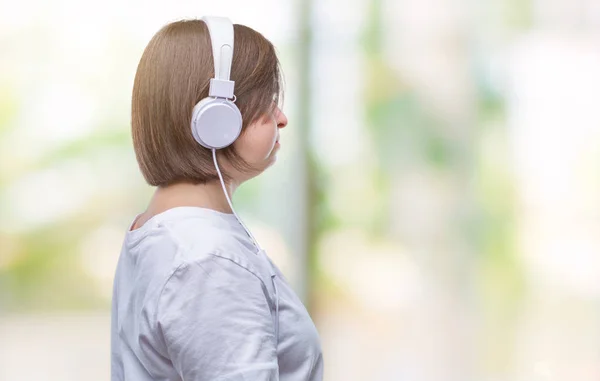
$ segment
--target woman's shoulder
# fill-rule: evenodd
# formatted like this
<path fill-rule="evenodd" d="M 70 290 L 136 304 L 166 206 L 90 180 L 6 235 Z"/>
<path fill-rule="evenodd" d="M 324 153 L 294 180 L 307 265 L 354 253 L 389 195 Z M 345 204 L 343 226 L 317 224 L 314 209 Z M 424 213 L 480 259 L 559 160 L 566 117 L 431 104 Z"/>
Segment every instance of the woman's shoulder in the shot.
<path fill-rule="evenodd" d="M 229 268 L 231 266 L 239 267 L 253 274 L 262 280 L 267 279 L 270 275 L 266 268 L 268 264 L 248 238 L 242 232 L 230 229 L 226 226 L 210 224 L 203 220 L 188 219 L 166 227 L 169 231 L 172 240 L 180 247 L 176 261 L 180 267 L 195 263 Z"/>
<path fill-rule="evenodd" d="M 192 267 L 207 269 L 212 267 L 219 271 L 227 271 L 232 273 L 249 272 L 259 279 L 264 283 L 270 284 L 270 265 L 264 256 L 260 254 L 243 229 L 234 224 L 232 219 L 225 220 L 217 214 L 199 209 L 189 208 L 178 208 L 167 212 L 146 222 L 140 229 L 129 232 L 130 238 L 126 245 L 132 249 L 129 254 L 140 258 L 136 266 L 150 267 L 160 274 L 159 278 L 165 281 L 178 269 L 182 270 L 193 264 L 198 265 Z"/>

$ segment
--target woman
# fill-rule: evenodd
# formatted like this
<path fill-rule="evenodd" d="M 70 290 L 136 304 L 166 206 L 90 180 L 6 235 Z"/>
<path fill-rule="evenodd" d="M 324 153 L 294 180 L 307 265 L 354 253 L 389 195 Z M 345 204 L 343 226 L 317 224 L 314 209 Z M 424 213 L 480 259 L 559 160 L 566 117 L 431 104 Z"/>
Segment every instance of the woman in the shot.
<path fill-rule="evenodd" d="M 272 44 L 256 31 L 242 25 L 233 26 L 224 18 L 207 18 L 202 20 L 178 21 L 165 26 L 150 41 L 141 58 L 135 77 L 132 100 L 132 135 L 137 161 L 144 177 L 156 190 L 146 210 L 134 219 L 125 237 L 114 280 L 111 335 L 111 372 L 113 381 L 169 380 L 244 381 L 322 381 L 323 363 L 318 333 L 308 313 L 285 279 L 237 217 L 229 199 L 241 183 L 260 174 L 275 162 L 281 129 L 287 125 L 287 119 L 278 105 L 281 85 L 279 63 Z M 210 116 L 203 101 L 241 112 L 238 131 L 218 137 L 229 141 L 221 145 L 209 141 L 223 121 Z M 231 38 L 230 42 L 216 44 L 219 38 Z"/>

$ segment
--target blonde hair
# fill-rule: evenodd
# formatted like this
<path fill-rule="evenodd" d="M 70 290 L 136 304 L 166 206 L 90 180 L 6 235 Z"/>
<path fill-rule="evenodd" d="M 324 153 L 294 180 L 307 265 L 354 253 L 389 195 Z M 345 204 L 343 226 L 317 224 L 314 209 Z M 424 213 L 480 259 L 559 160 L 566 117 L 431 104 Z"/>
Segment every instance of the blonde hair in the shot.
<path fill-rule="evenodd" d="M 191 127 L 192 110 L 197 102 L 208 96 L 209 81 L 214 75 L 214 67 L 210 37 L 206 24 L 200 20 L 184 20 L 168 24 L 156 33 L 146 47 L 140 60 L 135 77 L 132 98 L 131 123 L 133 144 L 138 164 L 147 183 L 154 186 L 165 186 L 178 182 L 203 183 L 218 179 L 210 151 L 197 143 L 192 136 Z M 236 104 L 241 112 L 243 121 L 242 135 L 248 126 L 271 113 L 282 95 L 282 81 L 280 65 L 273 46 L 263 35 L 246 26 L 234 24 L 234 48 L 231 77 L 235 84 Z M 235 151 L 233 145 L 221 150 L 226 158 L 239 170 L 252 169 Z"/>

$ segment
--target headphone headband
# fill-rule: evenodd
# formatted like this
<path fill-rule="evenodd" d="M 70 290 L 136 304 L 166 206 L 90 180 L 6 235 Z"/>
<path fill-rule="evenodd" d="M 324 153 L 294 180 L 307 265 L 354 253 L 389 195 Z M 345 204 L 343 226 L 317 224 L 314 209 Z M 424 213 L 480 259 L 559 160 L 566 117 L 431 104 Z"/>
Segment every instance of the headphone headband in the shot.
<path fill-rule="evenodd" d="M 206 16 L 201 19 L 206 23 L 208 28 L 213 52 L 215 75 L 214 79 L 225 81 L 229 81 L 232 62 L 234 43 L 234 32 L 233 25 L 229 19 L 225 17 Z"/>

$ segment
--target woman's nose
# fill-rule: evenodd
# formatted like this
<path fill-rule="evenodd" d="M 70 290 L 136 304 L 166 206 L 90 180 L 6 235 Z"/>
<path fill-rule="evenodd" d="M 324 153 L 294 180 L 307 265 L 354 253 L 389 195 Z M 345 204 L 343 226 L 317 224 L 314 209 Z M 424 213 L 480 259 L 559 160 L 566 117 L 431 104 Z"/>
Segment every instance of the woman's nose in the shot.
<path fill-rule="evenodd" d="M 283 128 L 287 126 L 288 122 L 288 120 L 285 114 L 279 109 L 278 108 L 277 123 L 277 127 L 279 128 Z"/>

